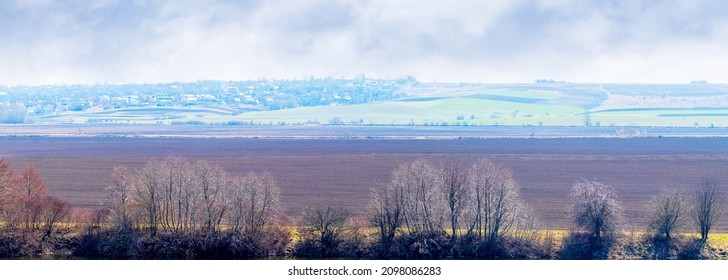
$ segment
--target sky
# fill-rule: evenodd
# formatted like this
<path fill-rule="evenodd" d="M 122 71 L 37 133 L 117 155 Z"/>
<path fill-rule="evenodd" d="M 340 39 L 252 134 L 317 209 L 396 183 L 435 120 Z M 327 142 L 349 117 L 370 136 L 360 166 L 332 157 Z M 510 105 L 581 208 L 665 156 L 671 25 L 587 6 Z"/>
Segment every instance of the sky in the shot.
<path fill-rule="evenodd" d="M 348 78 L 363 75 L 374 78 L 399 78 L 414 75 L 419 81 L 509 83 L 549 79 L 573 82 L 622 83 L 686 83 L 696 79 L 725 84 L 728 79 L 728 1 L 674 0 L 649 1 L 629 0 L 621 1 L 501 0 L 485 1 L 374 0 L 349 1 L 317 0 L 170 1 L 116 0 L 75 1 L 25 0 L 0 0 L 0 85 L 20 85 L 118 83 L 147 83 L 206 80 L 301 79 L 312 77 Z"/>

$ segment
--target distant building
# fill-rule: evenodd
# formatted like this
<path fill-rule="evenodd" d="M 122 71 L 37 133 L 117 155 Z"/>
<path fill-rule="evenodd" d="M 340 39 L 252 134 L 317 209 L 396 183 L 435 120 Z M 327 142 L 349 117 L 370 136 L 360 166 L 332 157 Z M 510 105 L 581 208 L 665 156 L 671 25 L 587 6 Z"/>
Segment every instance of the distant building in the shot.
<path fill-rule="evenodd" d="M 127 101 L 126 105 L 129 106 L 139 106 L 141 105 L 141 101 L 139 97 L 140 96 L 134 95 L 129 95 L 131 96 L 127 96 L 126 101 Z"/>
<path fill-rule="evenodd" d="M 212 102 L 217 101 L 217 98 L 214 96 L 210 94 L 198 94 L 196 96 L 198 100 L 198 101 L 205 102 Z"/>
<path fill-rule="evenodd" d="M 155 101 L 157 106 L 168 106 L 172 105 L 175 101 L 175 98 L 172 96 L 156 96 Z"/>
<path fill-rule="evenodd" d="M 186 105 L 192 105 L 197 104 L 198 100 L 197 96 L 190 94 L 183 94 L 181 98 L 181 101 Z"/>

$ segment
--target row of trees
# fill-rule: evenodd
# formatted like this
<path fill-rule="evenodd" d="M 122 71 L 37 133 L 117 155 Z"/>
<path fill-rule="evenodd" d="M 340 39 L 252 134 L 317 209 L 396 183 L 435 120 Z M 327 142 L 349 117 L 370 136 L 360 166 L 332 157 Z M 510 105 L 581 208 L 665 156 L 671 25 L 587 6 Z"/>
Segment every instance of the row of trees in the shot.
<path fill-rule="evenodd" d="M 217 165 L 204 161 L 193 162 L 182 158 L 169 158 L 159 161 L 153 160 L 139 170 L 130 170 L 122 166 L 115 168 L 112 175 L 112 182 L 107 191 L 107 209 L 73 209 L 64 201 L 47 195 L 46 184 L 33 166 L 29 164 L 18 176 L 4 159 L 0 159 L 0 256 L 16 256 L 51 253 L 70 253 L 85 257 L 140 258 L 181 258 L 196 257 L 225 258 L 246 258 L 285 253 L 285 248 L 290 241 L 290 234 L 283 231 L 278 222 L 282 218 L 278 187 L 270 174 L 251 173 L 245 176 L 230 176 Z M 81 236 L 70 233 L 75 228 L 81 230 Z M 68 222 L 67 226 L 57 227 L 60 221 Z"/>
<path fill-rule="evenodd" d="M 689 191 L 666 190 L 653 198 L 649 204 L 649 214 L 644 222 L 645 226 L 639 237 L 627 235 L 628 225 L 623 216 L 622 208 L 614 188 L 597 180 L 583 180 L 574 184 L 570 198 L 573 228 L 563 241 L 556 242 L 536 232 L 540 225 L 519 197 L 518 186 L 509 170 L 482 158 L 468 166 L 455 162 L 444 162 L 436 165 L 420 160 L 405 164 L 392 172 L 391 181 L 372 187 L 372 199 L 367 213 L 369 227 L 376 229 L 376 236 L 367 253 L 376 258 L 557 258 L 580 259 L 633 258 L 706 258 L 704 252 L 710 232 L 718 223 L 723 214 L 723 196 L 716 181 L 706 178 Z M 345 223 L 345 211 L 330 208 L 310 210 L 304 214 L 303 225 L 309 225 L 308 230 L 322 235 L 320 239 L 313 238 L 314 244 L 306 243 L 305 249 L 326 255 L 301 255 L 305 257 L 334 257 L 359 252 L 345 239 L 355 240 L 360 239 L 355 225 Z M 696 241 L 682 235 L 691 223 L 701 235 Z"/>
<path fill-rule="evenodd" d="M 68 216 L 70 212 L 70 208 L 69 204 L 57 198 L 48 195 L 46 184 L 33 165 L 27 165 L 20 174 L 16 175 L 15 172 L 4 159 L 0 158 L 0 217 L 6 228 L 21 227 L 27 230 L 43 230 L 43 237 L 48 237 L 52 232 L 54 227 L 62 220 Z"/>
<path fill-rule="evenodd" d="M 278 187 L 269 173 L 250 173 L 245 176 L 230 176 L 219 166 L 204 160 L 192 162 L 185 159 L 172 157 L 160 161 L 154 160 L 138 171 L 131 171 L 124 167 L 116 167 L 112 176 L 112 183 L 108 190 L 111 219 L 116 229 L 121 231 L 136 230 L 148 231 L 150 238 L 155 238 L 161 232 L 165 237 L 176 236 L 200 236 L 206 238 L 218 238 L 222 233 L 244 238 L 247 244 L 261 250 L 267 247 L 262 243 L 283 241 L 269 239 L 271 231 L 280 230 L 278 223 L 282 216 Z M 277 252 L 247 252 L 251 255 L 269 255 Z"/>
<path fill-rule="evenodd" d="M 684 249 L 691 252 L 681 252 L 690 255 L 685 257 L 701 257 L 701 250 L 705 247 L 711 230 L 719 223 L 719 219 L 723 216 L 723 196 L 716 181 L 709 179 L 704 179 L 688 193 L 680 190 L 664 190 L 652 199 L 649 205 L 649 214 L 645 221 L 647 234 L 644 243 L 649 243 L 652 253 L 651 258 L 672 258 L 681 253 L 677 243 L 682 239 L 679 235 L 691 222 L 700 234 L 700 238 L 694 244 L 687 244 Z M 570 248 L 567 241 L 567 258 L 608 258 L 613 249 L 618 245 L 626 227 L 621 207 L 614 189 L 610 186 L 595 180 L 585 180 L 576 184 L 573 189 L 572 196 L 574 224 L 578 231 L 572 234 L 571 238 L 577 248 Z"/>
<path fill-rule="evenodd" d="M 402 166 L 393 172 L 391 182 L 374 187 L 369 216 L 369 225 L 377 229 L 379 238 L 377 253 L 380 258 L 399 257 L 429 257 L 458 256 L 474 248 L 454 247 L 461 235 L 480 244 L 474 255 L 493 256 L 499 251 L 501 238 L 511 233 L 532 232 L 536 226 L 535 220 L 519 198 L 517 184 L 510 171 L 487 160 L 480 160 L 468 167 L 454 161 L 434 165 L 423 160 L 418 160 Z M 206 161 L 191 162 L 181 158 L 169 158 L 159 161 L 153 160 L 136 172 L 120 166 L 114 170 L 109 195 L 109 207 L 113 224 L 119 231 L 144 230 L 152 239 L 158 235 L 173 236 L 196 234 L 208 237 L 230 232 L 244 237 L 257 244 L 273 229 L 281 229 L 276 223 L 281 215 L 278 189 L 270 175 L 252 173 L 244 177 L 229 176 L 218 166 Z M 340 257 L 345 251 L 347 256 L 360 251 L 361 244 L 352 244 L 351 238 L 360 242 L 365 239 L 360 233 L 352 234 L 350 217 L 344 210 L 321 206 L 308 208 L 301 214 L 300 221 L 302 242 L 294 248 L 293 254 L 305 257 Z M 395 248 L 395 240 L 398 236 L 406 236 L 416 249 L 415 255 Z"/>
<path fill-rule="evenodd" d="M 293 224 L 283 214 L 279 190 L 270 173 L 250 173 L 245 176 L 231 176 L 215 163 L 173 157 L 154 161 L 135 171 L 122 166 L 114 169 L 108 191 L 107 209 L 93 210 L 71 209 L 67 203 L 46 194 L 46 185 L 33 166 L 29 165 L 18 175 L 0 158 L 0 216 L 4 225 L 0 240 L 0 255 L 19 256 L 28 244 L 14 240 L 31 238 L 27 233 L 38 233 L 40 240 L 55 240 L 76 256 L 106 258 L 254 258 L 274 255 L 307 258 L 435 258 L 550 258 L 587 259 L 616 258 L 625 251 L 641 251 L 639 258 L 677 258 L 682 251 L 692 251 L 692 257 L 701 257 L 709 235 L 723 214 L 723 196 L 715 180 L 705 179 L 690 192 L 667 190 L 652 199 L 642 241 L 630 243 L 626 237 L 627 227 L 617 195 L 611 186 L 595 180 L 583 180 L 574 184 L 571 199 L 574 229 L 562 240 L 555 240 L 542 232 L 535 216 L 520 198 L 518 184 L 508 169 L 483 158 L 467 165 L 457 161 L 435 163 L 419 160 L 404 164 L 392 172 L 391 180 L 372 187 L 372 197 L 364 217 L 325 205 L 314 205 L 304 210 Z M 686 246 L 681 233 L 692 221 L 700 236 L 692 246 Z M 57 227 L 60 220 L 75 225 L 84 225 L 82 234 L 66 234 L 70 229 Z M 23 232 L 22 236 L 7 238 L 13 230 Z M 292 233 L 298 235 L 297 242 L 293 243 Z"/>
<path fill-rule="evenodd" d="M 202 231 L 208 234 L 219 232 L 224 224 L 230 230 L 256 235 L 274 222 L 274 216 L 281 214 L 279 199 L 279 191 L 272 177 L 267 173 L 259 174 L 251 173 L 243 177 L 231 177 L 218 166 L 205 161 L 190 162 L 180 158 L 169 158 L 161 161 L 151 161 L 147 166 L 136 172 L 132 172 L 124 167 L 117 167 L 112 175 L 113 183 L 109 190 L 110 207 L 115 225 L 120 228 L 126 228 L 138 225 L 148 225 L 149 232 L 153 237 L 160 230 L 172 234 Z"/>
<path fill-rule="evenodd" d="M 369 213 L 370 224 L 378 230 L 381 247 L 390 250 L 397 233 L 401 232 L 406 235 L 427 237 L 447 235 L 450 244 L 456 244 L 460 235 L 483 244 L 479 250 L 486 250 L 486 256 L 495 253 L 503 236 L 514 233 L 534 230 L 537 225 L 533 216 L 519 197 L 517 184 L 510 171 L 483 158 L 470 166 L 465 166 L 457 162 L 447 162 L 434 166 L 422 160 L 403 165 L 393 172 L 391 182 L 373 187 Z M 421 251 L 426 253 L 429 247 L 441 245 L 421 241 Z M 453 254 L 459 255 L 458 248 L 453 248 Z M 392 253 L 384 250 L 385 255 Z"/>

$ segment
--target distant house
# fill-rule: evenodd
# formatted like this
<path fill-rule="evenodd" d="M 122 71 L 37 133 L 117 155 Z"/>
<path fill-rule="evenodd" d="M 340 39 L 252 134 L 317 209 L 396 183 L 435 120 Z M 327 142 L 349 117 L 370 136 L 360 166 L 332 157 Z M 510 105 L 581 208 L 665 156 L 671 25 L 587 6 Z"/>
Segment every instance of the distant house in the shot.
<path fill-rule="evenodd" d="M 198 99 L 197 96 L 190 94 L 183 94 L 181 98 L 182 102 L 186 105 L 193 105 L 198 103 Z"/>
<path fill-rule="evenodd" d="M 217 101 L 217 98 L 214 96 L 210 94 L 199 94 L 196 96 L 199 101 L 206 102 L 213 102 Z"/>
<path fill-rule="evenodd" d="M 126 97 L 127 105 L 128 106 L 139 106 L 141 105 L 141 101 L 138 95 L 131 95 Z"/>
<path fill-rule="evenodd" d="M 244 102 L 248 104 L 260 104 L 260 101 L 256 99 L 251 95 L 247 94 L 249 95 L 244 95 Z"/>
<path fill-rule="evenodd" d="M 168 106 L 172 105 L 175 101 L 175 98 L 172 96 L 156 96 L 155 101 L 157 106 L 163 107 L 164 106 Z"/>

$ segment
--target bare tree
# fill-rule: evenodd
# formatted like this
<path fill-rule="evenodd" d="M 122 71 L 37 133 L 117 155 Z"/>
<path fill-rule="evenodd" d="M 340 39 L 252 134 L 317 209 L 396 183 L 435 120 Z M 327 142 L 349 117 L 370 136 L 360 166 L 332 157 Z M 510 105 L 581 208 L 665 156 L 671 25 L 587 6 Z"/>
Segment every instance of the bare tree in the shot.
<path fill-rule="evenodd" d="M 668 240 L 672 239 L 674 233 L 681 230 L 688 218 L 687 198 L 681 191 L 664 191 L 651 201 L 651 214 L 648 222 L 649 228 L 657 236 L 664 238 Z"/>
<path fill-rule="evenodd" d="M 620 228 L 622 217 L 622 210 L 621 206 L 617 201 L 617 197 L 614 189 L 610 186 L 595 180 L 584 180 L 574 185 L 572 193 L 572 201 L 573 205 L 572 212 L 574 219 L 575 225 L 579 228 L 588 232 L 590 236 L 590 242 L 594 245 L 600 244 L 607 239 L 615 238 Z"/>
<path fill-rule="evenodd" d="M 15 206 L 20 208 L 14 211 L 16 215 L 20 215 L 26 229 L 36 229 L 43 210 L 44 204 L 43 198 L 47 195 L 47 187 L 45 182 L 32 164 L 28 164 L 22 172 L 16 184 L 14 192 L 14 197 L 16 201 Z"/>
<path fill-rule="evenodd" d="M 451 234 L 451 240 L 453 244 L 457 237 L 457 233 L 460 226 L 459 222 L 467 206 L 469 206 L 468 200 L 470 195 L 467 183 L 467 177 L 466 168 L 455 162 L 449 162 L 443 163 L 440 173 L 443 178 L 440 190 L 443 196 L 448 212 Z"/>
<path fill-rule="evenodd" d="M 468 183 L 473 195 L 473 211 L 469 227 L 468 232 L 477 234 L 478 237 L 484 238 L 487 243 L 494 244 L 503 235 L 507 233 L 518 220 L 519 215 L 522 205 L 518 196 L 517 185 L 510 171 L 507 169 L 497 165 L 486 159 L 481 159 L 473 164 L 469 170 L 468 179 Z"/>
<path fill-rule="evenodd" d="M 273 217 L 281 212 L 280 207 L 280 192 L 274 179 L 269 173 L 258 174 L 254 173 L 250 173 L 246 177 L 233 179 L 231 183 L 230 196 L 230 210 L 228 213 L 228 222 L 231 229 L 253 237 L 259 237 L 267 227 L 273 224 Z"/>
<path fill-rule="evenodd" d="M 226 220 L 231 230 L 238 232 L 243 232 L 248 223 L 248 212 L 251 206 L 249 204 L 248 198 L 250 183 L 248 178 L 234 177 L 229 180 L 228 184 L 230 185 L 229 191 L 230 201 L 229 209 Z"/>
<path fill-rule="evenodd" d="M 243 178 L 232 178 L 218 165 L 203 160 L 192 163 L 183 158 L 170 157 L 160 161 L 152 160 L 140 170 L 134 174 L 123 168 L 117 168 L 114 173 L 109 195 L 115 220 L 118 225 L 130 224 L 132 219 L 136 219 L 149 228 L 151 235 L 155 236 L 159 228 L 170 234 L 187 233 L 200 229 L 207 234 L 217 234 L 226 223 L 234 230 L 247 234 L 260 234 L 264 228 L 272 224 L 273 217 L 280 213 L 279 191 L 273 178 L 269 173 L 259 174 L 252 173 Z"/>
<path fill-rule="evenodd" d="M 163 184 L 163 175 L 161 171 L 161 166 L 160 161 L 152 160 L 143 168 L 138 173 L 132 198 L 133 204 L 143 219 L 142 222 L 146 224 L 152 237 L 156 236 L 159 225 L 160 208 L 161 200 L 161 191 Z"/>
<path fill-rule="evenodd" d="M 272 224 L 274 216 L 282 213 L 280 202 L 280 191 L 274 178 L 270 173 L 265 172 L 261 174 L 252 173 L 247 176 L 252 184 L 249 190 L 250 205 L 249 222 L 246 232 L 250 234 L 257 234 L 266 227 Z"/>
<path fill-rule="evenodd" d="M 109 209 L 111 212 L 112 220 L 117 228 L 122 230 L 129 229 L 134 225 L 132 203 L 132 191 L 134 187 L 134 182 L 135 178 L 125 166 L 118 166 L 114 168 L 112 175 L 112 183 L 107 189 L 107 194 Z"/>
<path fill-rule="evenodd" d="M 45 226 L 45 236 L 49 236 L 55 224 L 69 214 L 70 210 L 68 203 L 56 198 L 47 196 L 47 185 L 41 176 L 32 164 L 28 164 L 17 179 L 12 178 L 12 171 L 4 161 L 0 158 L 0 185 L 3 198 L 9 198 L 14 201 L 11 206 L 13 208 L 11 215 L 16 216 L 10 218 L 9 223 L 13 224 L 15 219 L 20 219 L 25 225 L 25 229 L 38 229 L 41 225 Z"/>
<path fill-rule="evenodd" d="M 68 203 L 57 198 L 47 196 L 49 197 L 43 197 L 41 204 L 43 205 L 40 217 L 45 226 L 44 237 L 48 237 L 52 234 L 54 226 L 59 222 L 65 218 L 70 212 L 70 207 Z"/>
<path fill-rule="evenodd" d="M 402 221 L 401 217 L 403 210 L 401 203 L 404 200 L 396 197 L 402 193 L 389 184 L 376 184 L 372 189 L 372 199 L 369 205 L 369 213 L 368 211 L 369 224 L 377 229 L 380 235 L 380 242 L 384 248 L 389 248 L 391 245 L 396 233 L 400 229 Z"/>
<path fill-rule="evenodd" d="M 179 233 L 182 229 L 181 216 L 182 212 L 178 210 L 181 206 L 180 200 L 183 187 L 179 185 L 179 180 L 174 180 L 184 173 L 189 172 L 189 168 L 185 166 L 187 163 L 181 159 L 172 157 L 173 158 L 166 158 L 158 165 L 161 184 L 159 190 L 159 219 L 161 228 L 166 232 L 171 233 Z"/>
<path fill-rule="evenodd" d="M 215 233 L 219 231 L 224 216 L 227 210 L 227 203 L 226 199 L 227 189 L 227 181 L 225 172 L 217 165 L 212 164 L 206 161 L 198 161 L 194 166 L 194 172 L 195 184 L 199 192 L 201 209 L 200 212 L 203 228 L 207 233 Z"/>
<path fill-rule="evenodd" d="M 9 164 L 4 158 L 0 158 L 0 219 L 6 218 L 9 210 L 8 208 L 11 201 L 10 197 L 13 190 L 17 182 L 14 177 L 14 171 Z"/>
<path fill-rule="evenodd" d="M 403 209 L 402 216 L 404 227 L 409 233 L 437 233 L 441 231 L 442 223 L 445 212 L 441 197 L 438 193 L 439 189 L 442 184 L 442 177 L 435 168 L 423 160 L 417 160 L 409 164 L 402 165 L 392 173 L 392 186 L 397 194 L 396 198 Z"/>
<path fill-rule="evenodd" d="M 172 199 L 176 202 L 175 212 L 177 217 L 178 223 L 183 231 L 188 232 L 194 230 L 199 222 L 197 213 L 199 212 L 199 206 L 198 202 L 200 194 L 198 189 L 194 187 L 195 178 L 192 164 L 186 161 L 176 163 L 177 167 L 172 170 L 177 170 L 175 174 L 170 174 L 171 180 L 176 187 L 176 199 Z M 183 161 L 180 159 L 175 159 L 178 161 Z"/>
<path fill-rule="evenodd" d="M 10 167 L 9 163 L 3 158 L 0 158 L 0 190 L 5 190 L 9 191 L 9 187 L 12 185 L 13 181 L 14 170 Z"/>
<path fill-rule="evenodd" d="M 511 233 L 514 237 L 526 240 L 534 240 L 538 239 L 539 235 L 537 231 L 541 225 L 538 219 L 536 214 L 529 208 L 525 204 L 521 203 L 517 209 L 516 221 L 512 227 Z"/>
<path fill-rule="evenodd" d="M 699 230 L 701 237 L 701 241 L 704 245 L 707 240 L 710 230 L 716 225 L 723 214 L 722 205 L 723 207 L 723 193 L 719 190 L 719 186 L 716 180 L 712 179 L 704 178 L 699 184 L 693 194 L 693 198 L 694 204 L 692 212 L 692 217 L 696 226 Z"/>
<path fill-rule="evenodd" d="M 160 167 L 160 171 L 164 181 L 160 196 L 161 197 L 160 210 L 160 222 L 162 227 L 165 231 L 173 233 L 188 232 L 195 228 L 196 200 L 197 191 L 192 186 L 194 181 L 193 174 L 193 167 L 186 159 L 175 157 L 171 157 L 162 161 Z"/>
<path fill-rule="evenodd" d="M 47 195 L 47 186 L 42 177 L 35 168 L 32 164 L 28 164 L 24 169 L 21 174 L 17 186 L 16 193 L 20 196 L 28 199 L 36 197 L 41 197 Z"/>
<path fill-rule="evenodd" d="M 329 206 L 325 207 L 315 207 L 304 210 L 301 217 L 302 219 L 302 224 L 306 232 L 318 236 L 318 239 L 323 249 L 334 249 L 338 244 L 339 240 L 339 236 L 343 233 L 345 224 L 348 217 L 347 213 L 340 209 L 339 209 Z"/>
<path fill-rule="evenodd" d="M 69 210 L 68 217 L 66 220 L 69 224 L 74 225 L 88 234 L 96 232 L 108 221 L 111 214 L 111 204 L 107 203 L 107 208 L 95 209 L 74 207 Z M 112 224 L 116 229 L 120 229 L 121 227 L 115 220 L 111 220 Z M 130 225 L 125 228 L 130 228 Z"/>

